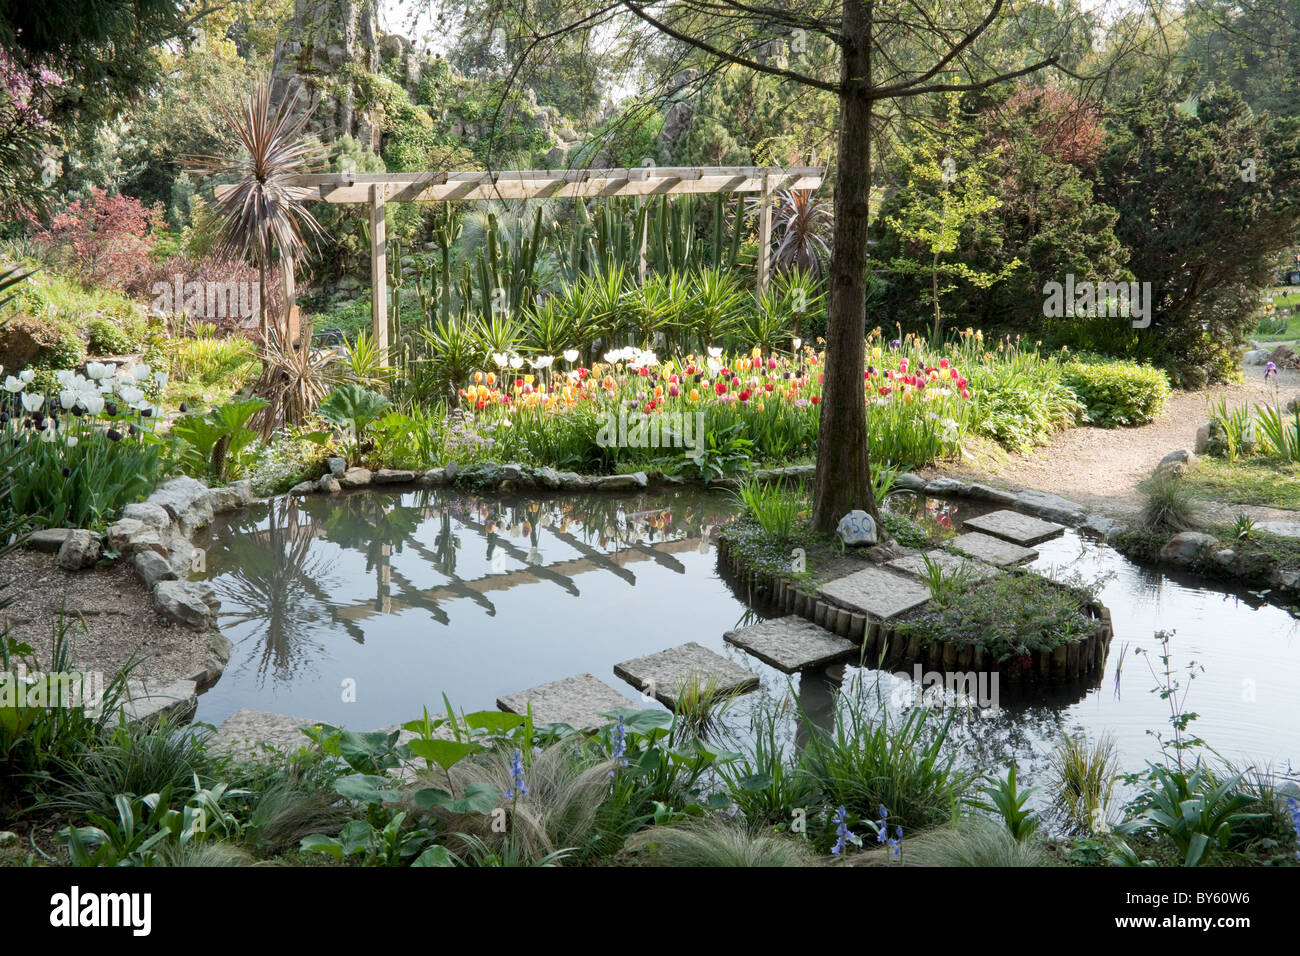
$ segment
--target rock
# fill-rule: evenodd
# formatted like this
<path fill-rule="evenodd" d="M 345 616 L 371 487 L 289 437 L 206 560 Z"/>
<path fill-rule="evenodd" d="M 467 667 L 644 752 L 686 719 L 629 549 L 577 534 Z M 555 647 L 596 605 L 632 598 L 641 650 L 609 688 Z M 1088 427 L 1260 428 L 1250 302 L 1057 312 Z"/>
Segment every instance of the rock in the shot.
<path fill-rule="evenodd" d="M 1285 408 L 1288 413 L 1294 413 L 1300 410 L 1300 394 L 1298 394 L 1287 401 Z"/>
<path fill-rule="evenodd" d="M 1097 513 L 1091 513 L 1086 518 L 1079 529 L 1104 538 L 1115 532 L 1123 529 L 1124 525 L 1119 521 Z"/>
<path fill-rule="evenodd" d="M 1185 449 L 1179 449 L 1169 453 L 1162 458 L 1159 464 L 1178 463 L 1189 465 L 1194 464 L 1196 459 L 1194 454 Z"/>
<path fill-rule="evenodd" d="M 791 615 L 723 633 L 724 640 L 738 647 L 767 664 L 789 674 L 826 666 L 858 652 L 858 645 L 831 631 L 801 617 Z"/>
<path fill-rule="evenodd" d="M 145 530 L 144 524 L 136 519 L 120 519 L 108 528 L 106 534 L 108 544 L 111 550 L 121 553 L 125 553 L 131 537 Z"/>
<path fill-rule="evenodd" d="M 245 507 L 251 503 L 252 498 L 251 485 L 246 482 L 242 482 L 209 490 L 209 501 L 215 515 L 232 512 Z"/>
<path fill-rule="evenodd" d="M 47 553 L 58 553 L 67 539 L 75 529 L 43 529 L 32 533 L 25 541 L 26 546 L 31 549 Z"/>
<path fill-rule="evenodd" d="M 1181 478 L 1186 470 L 1187 466 L 1180 462 L 1165 462 L 1157 465 L 1153 472 L 1153 476 L 1158 477 L 1177 478 Z"/>
<path fill-rule="evenodd" d="M 317 490 L 323 493 L 330 494 L 336 494 L 340 492 L 342 487 L 339 480 L 331 475 L 325 475 L 317 481 L 316 486 Z"/>
<path fill-rule="evenodd" d="M 1300 569 L 1288 569 L 1278 568 L 1273 570 L 1269 578 L 1269 583 L 1272 587 L 1292 591 L 1300 591 Z"/>
<path fill-rule="evenodd" d="M 215 611 L 210 605 L 208 597 L 201 588 L 192 582 L 172 581 L 162 581 L 155 586 L 153 594 L 159 614 L 166 619 L 199 630 L 215 626 Z"/>
<path fill-rule="evenodd" d="M 1300 369 L 1300 354 L 1287 345 L 1278 345 L 1268 357 L 1268 361 L 1272 361 L 1278 369 Z"/>
<path fill-rule="evenodd" d="M 372 481 L 376 484 L 404 484 L 413 482 L 416 476 L 414 471 L 399 469 L 380 469 L 372 475 Z"/>
<path fill-rule="evenodd" d="M 122 512 L 122 518 L 137 520 L 147 527 L 157 530 L 161 530 L 169 526 L 172 522 L 172 516 L 161 504 L 146 502 L 137 502 L 126 506 Z"/>
<path fill-rule="evenodd" d="M 645 478 L 644 474 L 640 474 L 641 482 L 633 475 L 620 475 L 602 476 L 592 479 L 594 489 L 600 491 L 631 491 L 644 487 Z"/>
<path fill-rule="evenodd" d="M 537 477 L 541 485 L 549 489 L 554 490 L 558 489 L 562 486 L 562 481 L 558 472 L 548 466 L 543 466 L 537 470 Z"/>
<path fill-rule="evenodd" d="M 1224 549 L 1214 553 L 1213 558 L 1216 564 L 1224 568 L 1230 568 L 1236 560 L 1236 553 L 1231 549 Z"/>
<path fill-rule="evenodd" d="M 1082 521 L 1086 513 L 1082 504 L 1049 493 L 1028 489 L 1017 494 L 1015 501 L 1016 507 L 1052 521 L 1069 524 L 1076 524 Z"/>
<path fill-rule="evenodd" d="M 233 653 L 234 647 L 233 642 L 216 631 L 212 631 L 207 644 L 208 656 L 202 667 L 186 678 L 194 681 L 198 690 L 202 692 L 212 686 L 221 676 Z"/>
<path fill-rule="evenodd" d="M 345 489 L 361 488 L 368 487 L 372 482 L 373 476 L 371 471 L 362 467 L 348 468 L 343 475 L 337 479 L 339 485 Z"/>
<path fill-rule="evenodd" d="M 738 664 L 694 642 L 689 643 L 614 665 L 614 673 L 641 691 L 644 696 L 653 697 L 671 709 L 675 709 L 677 701 L 684 691 L 710 683 L 720 696 L 750 692 L 761 686 L 758 677 Z"/>
<path fill-rule="evenodd" d="M 1062 535 L 1065 529 L 1062 525 L 1043 520 L 1008 509 L 1003 509 L 969 519 L 963 523 L 966 530 L 972 530 L 1003 539 L 1027 548 Z"/>
<path fill-rule="evenodd" d="M 64 569 L 74 571 L 92 566 L 98 561 L 101 553 L 101 546 L 98 536 L 87 530 L 74 530 L 65 539 L 58 552 L 56 563 Z"/>
<path fill-rule="evenodd" d="M 856 509 L 843 516 L 837 526 L 837 533 L 841 541 L 847 546 L 874 545 L 878 540 L 878 535 L 874 519 L 864 510 Z"/>
<path fill-rule="evenodd" d="M 939 496 L 963 494 L 969 486 L 958 480 L 944 477 L 929 481 L 924 488 L 925 494 Z"/>
<path fill-rule="evenodd" d="M 132 562 L 135 571 L 148 590 L 152 591 L 157 584 L 163 581 L 176 580 L 178 576 L 171 563 L 165 558 L 153 551 L 144 551 L 135 555 Z"/>
<path fill-rule="evenodd" d="M 461 469 L 458 463 L 454 460 L 447 463 L 443 469 L 446 478 L 449 482 L 455 480 Z"/>
<path fill-rule="evenodd" d="M 1176 565 L 1186 566 L 1196 560 L 1202 551 L 1216 546 L 1220 543 L 1211 535 L 1190 531 L 1186 531 L 1172 536 L 1159 553 L 1162 560 Z"/>
<path fill-rule="evenodd" d="M 562 489 L 570 491 L 580 491 L 585 490 L 592 486 L 592 480 L 585 477 L 574 472 L 567 471 L 559 473 Z"/>
<path fill-rule="evenodd" d="M 202 482 L 188 477 L 173 478 L 159 486 L 147 500 L 147 504 L 162 506 L 174 522 L 187 534 L 209 523 L 214 515 L 208 487 Z"/>
<path fill-rule="evenodd" d="M 326 459 L 326 464 L 330 475 L 337 478 L 342 477 L 347 470 L 347 465 L 345 459 L 338 457 L 331 457 Z"/>
<path fill-rule="evenodd" d="M 447 484 L 448 478 L 443 468 L 433 468 L 424 472 L 420 477 L 420 483 L 425 486 L 432 487 L 440 487 Z"/>
<path fill-rule="evenodd" d="M 591 674 L 579 674 L 565 679 L 548 683 L 514 694 L 500 697 L 497 701 L 498 708 L 509 713 L 526 714 L 531 709 L 535 726 L 539 727 L 554 723 L 566 724 L 578 730 L 608 726 L 612 721 L 602 714 L 637 707 L 632 701 Z"/>
<path fill-rule="evenodd" d="M 1255 530 L 1269 534 L 1286 537 L 1295 537 L 1300 538 L 1300 522 L 1275 520 L 1259 522 L 1255 525 Z"/>
<path fill-rule="evenodd" d="M 150 551 L 155 552 L 165 559 L 169 559 L 171 550 L 167 541 L 159 531 L 148 528 L 142 528 L 127 539 L 123 547 L 118 550 L 124 555 Z"/>
<path fill-rule="evenodd" d="M 1005 506 L 1013 504 L 1017 497 L 1016 493 L 978 483 L 970 484 L 965 494 L 972 499 L 990 502 Z"/>
<path fill-rule="evenodd" d="M 125 724 L 137 723 L 149 726 L 165 717 L 179 718 L 189 715 L 195 709 L 197 688 L 194 682 L 189 680 L 177 680 L 162 686 L 149 681 L 127 681 L 125 700 L 122 705 L 123 715 Z"/>
<path fill-rule="evenodd" d="M 16 832 L 4 830 L 6 831 L 0 831 L 0 847 L 12 845 L 17 845 L 19 838 Z"/>
<path fill-rule="evenodd" d="M 524 472 L 521 465 L 514 463 L 501 465 L 496 474 L 499 480 L 504 481 L 518 481 Z"/>
<path fill-rule="evenodd" d="M 1243 355 L 1242 364 L 1246 366 L 1263 366 L 1269 361 L 1270 351 L 1267 349 L 1253 349 L 1248 351 Z"/>
<path fill-rule="evenodd" d="M 649 481 L 647 474 L 641 470 L 631 475 L 639 488 L 647 488 Z"/>
<path fill-rule="evenodd" d="M 1207 422 L 1199 427 L 1196 433 L 1195 438 L 1194 450 L 1196 454 L 1205 454 L 1209 452 L 1212 423 Z"/>
<path fill-rule="evenodd" d="M 920 607 L 931 599 L 929 588 L 909 576 L 881 567 L 872 566 L 829 582 L 819 591 L 819 596 L 837 605 L 865 615 L 873 621 L 884 621 Z"/>
<path fill-rule="evenodd" d="M 310 494 L 318 490 L 318 483 L 315 481 L 304 481 L 293 486 L 290 490 L 290 494 L 294 496 L 302 496 Z"/>
<path fill-rule="evenodd" d="M 925 490 L 927 483 L 925 479 L 912 473 L 908 472 L 897 476 L 894 483 L 894 489 L 902 491 L 921 492 Z"/>

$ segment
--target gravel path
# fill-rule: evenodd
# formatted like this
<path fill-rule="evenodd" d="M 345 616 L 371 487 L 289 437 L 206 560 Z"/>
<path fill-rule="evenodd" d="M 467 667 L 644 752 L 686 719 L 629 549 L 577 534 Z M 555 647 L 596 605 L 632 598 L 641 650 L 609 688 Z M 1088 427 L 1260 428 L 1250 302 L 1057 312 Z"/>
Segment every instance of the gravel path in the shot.
<path fill-rule="evenodd" d="M 1218 386 L 1195 392 L 1173 392 L 1161 417 L 1148 425 L 1131 428 L 1107 429 L 1080 427 L 1056 433 L 1048 444 L 1026 455 L 1011 455 L 1000 467 L 973 467 L 966 463 L 947 464 L 938 471 L 942 474 L 1006 486 L 1025 487 L 1051 492 L 1118 517 L 1128 517 L 1140 510 L 1142 498 L 1136 486 L 1150 475 L 1159 461 L 1172 450 L 1194 448 L 1196 430 L 1208 420 L 1208 408 L 1226 396 L 1229 406 L 1289 398 L 1300 389 L 1300 372 L 1285 371 L 1265 385 L 1262 367 L 1245 368 L 1246 382 L 1240 385 Z M 1247 512 L 1258 518 L 1294 517 L 1296 513 L 1267 507 L 1209 504 L 1205 516 L 1218 518 Z"/>

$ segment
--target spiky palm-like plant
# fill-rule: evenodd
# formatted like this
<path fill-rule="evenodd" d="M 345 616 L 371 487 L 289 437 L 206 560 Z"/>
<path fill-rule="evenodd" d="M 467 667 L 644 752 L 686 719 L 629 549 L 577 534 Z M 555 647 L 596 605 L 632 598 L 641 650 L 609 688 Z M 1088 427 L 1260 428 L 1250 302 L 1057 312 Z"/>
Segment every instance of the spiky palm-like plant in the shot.
<path fill-rule="evenodd" d="M 224 111 L 224 118 L 242 147 L 240 157 L 233 161 L 214 159 L 205 164 L 212 173 L 238 176 L 234 186 L 217 200 L 219 223 L 215 253 L 233 258 L 251 258 L 258 267 L 262 288 L 259 319 L 263 344 L 271 342 L 265 291 L 266 275 L 276 248 L 283 259 L 297 259 L 310 241 L 322 238 L 325 232 L 304 203 L 312 192 L 289 181 L 321 158 L 321 149 L 303 136 L 312 110 L 297 111 L 298 91 L 284 97 L 277 107 L 272 105 L 269 82 L 260 81 L 242 108 Z M 293 305 L 285 303 L 286 314 Z"/>
<path fill-rule="evenodd" d="M 830 199 L 816 197 L 812 190 L 787 190 L 779 195 L 774 224 L 778 239 L 777 248 L 772 259 L 773 268 L 778 271 L 797 270 L 813 274 L 819 277 L 823 274 L 823 264 L 829 257 L 829 248 L 826 237 L 830 230 L 833 218 Z"/>

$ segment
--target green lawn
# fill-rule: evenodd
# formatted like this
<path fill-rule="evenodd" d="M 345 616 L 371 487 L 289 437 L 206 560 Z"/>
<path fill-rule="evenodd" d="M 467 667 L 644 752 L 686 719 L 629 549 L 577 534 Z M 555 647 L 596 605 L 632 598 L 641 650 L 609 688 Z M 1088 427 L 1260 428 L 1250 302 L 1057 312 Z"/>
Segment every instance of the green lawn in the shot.
<path fill-rule="evenodd" d="M 1252 337 L 1260 341 L 1287 341 L 1300 340 L 1300 295 L 1300 291 L 1289 291 L 1289 287 L 1273 290 L 1273 307 L 1278 310 L 1285 308 L 1292 309 L 1292 313 L 1289 317 L 1285 329 L 1281 331 L 1264 331 L 1257 328 Z"/>
<path fill-rule="evenodd" d="M 1266 505 L 1285 509 L 1300 509 L 1300 463 L 1282 461 L 1275 458 L 1254 457 L 1231 462 L 1205 455 L 1183 477 L 1193 488 L 1198 497 L 1234 504 Z"/>

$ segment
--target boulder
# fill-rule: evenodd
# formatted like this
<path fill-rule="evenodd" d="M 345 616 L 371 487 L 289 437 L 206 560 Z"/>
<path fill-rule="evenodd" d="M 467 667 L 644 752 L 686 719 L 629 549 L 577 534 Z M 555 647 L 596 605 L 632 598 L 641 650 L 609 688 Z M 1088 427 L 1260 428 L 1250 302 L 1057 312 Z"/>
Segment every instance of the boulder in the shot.
<path fill-rule="evenodd" d="M 326 475 L 319 479 L 316 485 L 317 490 L 323 493 L 330 494 L 336 494 L 340 492 L 341 488 L 341 484 L 339 480 L 332 475 Z"/>
<path fill-rule="evenodd" d="M 313 481 L 304 481 L 293 486 L 290 490 L 290 494 L 296 496 L 301 496 L 311 494 L 317 490 L 317 482 Z"/>
<path fill-rule="evenodd" d="M 1205 454 L 1209 452 L 1212 423 L 1207 422 L 1199 427 L 1196 433 L 1195 438 L 1194 450 L 1196 454 Z"/>
<path fill-rule="evenodd" d="M 1175 565 L 1185 566 L 1194 562 L 1204 550 L 1218 547 L 1219 543 L 1212 535 L 1190 531 L 1186 531 L 1175 535 L 1163 546 L 1160 555 L 1162 560 Z"/>
<path fill-rule="evenodd" d="M 1084 520 L 1086 510 L 1081 504 L 1050 493 L 1030 489 L 1020 492 L 1015 498 L 1015 507 L 1054 522 L 1069 524 L 1077 524 Z"/>
<path fill-rule="evenodd" d="M 438 487 L 445 486 L 448 482 L 448 476 L 443 468 L 433 468 L 424 472 L 420 477 L 420 483 L 425 486 L 432 487 Z"/>
<path fill-rule="evenodd" d="M 368 468 L 348 468 L 338 480 L 338 484 L 343 488 L 367 488 L 374 477 Z"/>
<path fill-rule="evenodd" d="M 1300 369 L 1300 354 L 1287 345 L 1278 345 L 1268 357 L 1268 361 L 1272 361 L 1278 369 Z"/>
<path fill-rule="evenodd" d="M 198 630 L 214 627 L 216 622 L 215 610 L 211 605 L 210 591 L 193 582 L 171 581 L 162 581 L 155 586 L 153 594 L 159 615 L 165 619 Z"/>
<path fill-rule="evenodd" d="M 1185 449 L 1180 449 L 1171 452 L 1164 456 L 1159 463 L 1159 465 L 1178 463 L 1186 465 L 1190 465 L 1195 463 L 1195 455 L 1191 452 Z"/>
<path fill-rule="evenodd" d="M 930 481 L 925 485 L 924 490 L 927 495 L 943 496 L 948 495 L 958 495 L 964 493 L 969 486 L 965 483 L 951 478 L 942 477 Z"/>
<path fill-rule="evenodd" d="M 74 529 L 59 528 L 38 530 L 29 535 L 25 542 L 26 546 L 31 549 L 47 553 L 56 553 L 60 551 L 67 538 L 73 533 Z"/>
<path fill-rule="evenodd" d="M 558 472 L 548 466 L 543 466 L 537 470 L 537 477 L 540 484 L 546 488 L 553 490 L 559 489 L 562 485 L 562 481 Z"/>
<path fill-rule="evenodd" d="M 372 482 L 376 484 L 405 484 L 413 482 L 416 476 L 414 471 L 401 469 L 380 469 L 372 475 Z"/>
<path fill-rule="evenodd" d="M 1005 506 L 1013 505 L 1017 497 L 1016 493 L 974 482 L 966 491 L 966 495 L 972 499 L 990 502 Z"/>
<path fill-rule="evenodd" d="M 1269 361 L 1270 351 L 1267 349 L 1253 349 L 1248 351 L 1243 355 L 1242 362 L 1243 366 L 1263 366 Z"/>
<path fill-rule="evenodd" d="M 152 591 L 157 584 L 163 581 L 177 580 L 178 576 L 170 562 L 165 558 L 153 551 L 144 551 L 135 555 L 132 562 L 135 571 L 148 590 Z"/>
<path fill-rule="evenodd" d="M 620 475 L 602 476 L 592 479 L 594 489 L 600 491 L 631 491 L 644 487 L 645 476 L 641 474 L 642 481 L 638 481 L 635 475 Z"/>
<path fill-rule="evenodd" d="M 447 463 L 443 469 L 446 479 L 450 482 L 455 480 L 461 469 L 458 463 L 454 460 Z"/>
<path fill-rule="evenodd" d="M 251 502 L 253 497 L 250 483 L 245 480 L 209 490 L 209 501 L 214 514 L 221 514 L 236 511 L 248 506 Z"/>
<path fill-rule="evenodd" d="M 340 457 L 331 457 L 325 460 L 330 475 L 336 478 L 342 477 L 347 470 L 347 465 L 345 460 Z"/>
<path fill-rule="evenodd" d="M 907 472 L 897 476 L 894 483 L 894 488 L 898 490 L 915 492 L 919 493 L 925 490 L 927 483 L 925 479 L 913 473 Z"/>
<path fill-rule="evenodd" d="M 67 570 L 75 571 L 92 566 L 99 560 L 101 549 L 99 537 L 89 530 L 74 530 L 65 539 L 58 552 L 56 561 L 59 566 Z"/>
<path fill-rule="evenodd" d="M 161 530 L 169 526 L 172 522 L 172 516 L 161 504 L 149 502 L 137 502 L 126 506 L 122 512 L 122 518 L 138 520 L 144 525 L 157 530 Z"/>
<path fill-rule="evenodd" d="M 1225 569 L 1231 568 L 1236 559 L 1236 554 L 1234 550 L 1230 549 L 1224 549 L 1214 553 L 1213 558 L 1214 562 Z"/>
<path fill-rule="evenodd" d="M 1272 520 L 1259 522 L 1255 526 L 1255 530 L 1269 534 L 1285 537 L 1293 537 L 1300 538 L 1300 522 L 1292 521 Z"/>
<path fill-rule="evenodd" d="M 126 553 L 129 540 L 135 535 L 146 530 L 146 526 L 138 519 L 124 518 L 116 522 L 107 529 L 107 540 L 111 550 L 121 553 Z"/>
<path fill-rule="evenodd" d="M 1104 538 L 1117 531 L 1123 529 L 1124 525 L 1116 520 L 1098 513 L 1090 513 L 1079 528 L 1084 531 L 1089 532 L 1098 536 Z"/>
<path fill-rule="evenodd" d="M 213 507 L 208 488 L 203 482 L 187 477 L 178 477 L 170 480 L 159 486 L 147 500 L 147 504 L 158 505 L 164 508 L 173 521 L 187 534 L 209 523 L 213 516 Z"/>
<path fill-rule="evenodd" d="M 1300 569 L 1290 568 L 1292 569 L 1277 568 L 1272 571 L 1268 582 L 1272 587 L 1295 592 L 1300 590 Z"/>
<path fill-rule="evenodd" d="M 875 545 L 878 541 L 878 535 L 874 519 L 865 511 L 858 509 L 848 513 L 841 518 L 837 526 L 837 533 L 841 541 L 847 546 Z"/>
<path fill-rule="evenodd" d="M 516 481 L 520 479 L 523 473 L 522 465 L 514 463 L 509 463 L 501 466 L 497 472 L 498 479 L 504 481 Z"/>

